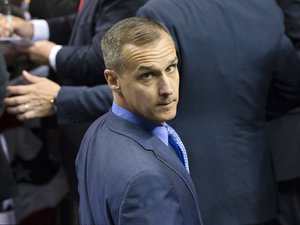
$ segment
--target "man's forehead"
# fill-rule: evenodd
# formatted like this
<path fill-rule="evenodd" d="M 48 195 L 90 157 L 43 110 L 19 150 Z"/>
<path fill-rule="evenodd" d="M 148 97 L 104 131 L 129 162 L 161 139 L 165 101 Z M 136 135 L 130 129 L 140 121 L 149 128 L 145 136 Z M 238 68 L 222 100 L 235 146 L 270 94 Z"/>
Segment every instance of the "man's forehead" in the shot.
<path fill-rule="evenodd" d="M 161 40 L 142 46 L 137 46 L 133 44 L 128 44 L 124 45 L 122 53 L 123 53 L 123 57 L 128 59 L 131 60 L 137 60 L 137 61 L 141 59 L 149 60 L 158 58 L 163 57 L 173 58 L 176 56 L 176 52 L 174 44 L 172 40 L 173 39 L 159 39 Z"/>
<path fill-rule="evenodd" d="M 138 66 L 137 70 L 147 70 L 156 69 L 157 67 L 157 63 L 149 62 L 141 62 Z M 167 59 L 167 57 L 165 61 L 159 61 L 159 63 L 164 64 L 166 64 L 166 66 L 173 65 L 171 64 L 177 63 L 178 60 L 176 54 L 174 57 Z"/>

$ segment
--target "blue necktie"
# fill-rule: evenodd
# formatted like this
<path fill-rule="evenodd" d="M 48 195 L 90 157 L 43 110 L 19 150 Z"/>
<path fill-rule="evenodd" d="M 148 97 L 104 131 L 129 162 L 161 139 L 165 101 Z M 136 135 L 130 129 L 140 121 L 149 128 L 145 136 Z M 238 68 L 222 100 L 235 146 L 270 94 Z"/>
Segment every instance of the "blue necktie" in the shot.
<path fill-rule="evenodd" d="M 181 162 L 182 162 L 188 172 L 189 172 L 189 166 L 188 162 L 187 153 L 185 148 L 179 136 L 173 128 L 168 125 L 166 125 L 166 128 L 168 132 L 168 138 L 169 142 L 174 149 Z"/>

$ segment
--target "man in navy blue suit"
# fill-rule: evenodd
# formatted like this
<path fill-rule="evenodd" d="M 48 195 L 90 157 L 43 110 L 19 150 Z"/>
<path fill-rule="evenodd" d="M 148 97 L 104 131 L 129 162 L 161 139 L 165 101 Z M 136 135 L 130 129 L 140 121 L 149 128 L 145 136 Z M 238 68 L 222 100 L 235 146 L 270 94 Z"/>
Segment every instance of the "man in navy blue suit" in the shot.
<path fill-rule="evenodd" d="M 193 184 L 188 172 L 188 162 L 186 157 L 180 161 L 168 133 L 172 129 L 164 122 L 175 117 L 178 100 L 179 76 L 177 67 L 178 61 L 173 40 L 164 26 L 156 22 L 143 18 L 133 17 L 122 21 L 113 26 L 104 36 L 101 42 L 106 68 L 104 72 L 107 82 L 113 93 L 114 102 L 110 111 L 94 122 L 85 135 L 76 162 L 76 170 L 79 181 L 80 205 L 80 218 L 81 224 L 100 224 L 111 225 L 115 224 L 182 225 L 202 225 L 198 208 L 197 199 Z M 184 154 L 184 148 L 178 141 L 178 145 Z"/>

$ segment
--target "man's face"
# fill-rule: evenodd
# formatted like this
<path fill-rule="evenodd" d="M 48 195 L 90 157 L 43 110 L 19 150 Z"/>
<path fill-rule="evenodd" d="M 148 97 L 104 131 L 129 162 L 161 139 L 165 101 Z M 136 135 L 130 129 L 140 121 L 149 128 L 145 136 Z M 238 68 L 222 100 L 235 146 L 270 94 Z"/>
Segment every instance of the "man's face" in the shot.
<path fill-rule="evenodd" d="M 138 47 L 134 45 L 124 45 L 123 54 L 126 63 L 125 68 L 121 75 L 118 78 L 120 89 L 119 95 L 121 101 L 116 101 L 119 105 L 147 120 L 160 124 L 175 117 L 178 100 L 179 84 L 179 75 L 177 67 L 178 62 L 174 45 L 172 39 L 167 34 L 163 34 L 161 39 L 158 41 L 145 47 Z"/>

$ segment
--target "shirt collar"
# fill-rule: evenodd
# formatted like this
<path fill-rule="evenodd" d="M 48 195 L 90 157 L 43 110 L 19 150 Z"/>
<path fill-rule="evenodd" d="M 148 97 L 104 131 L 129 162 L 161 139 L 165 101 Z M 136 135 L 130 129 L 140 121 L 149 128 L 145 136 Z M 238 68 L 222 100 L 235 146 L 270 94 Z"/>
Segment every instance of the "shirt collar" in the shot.
<path fill-rule="evenodd" d="M 113 103 L 112 108 L 112 112 L 116 115 L 124 119 L 134 123 L 143 128 L 149 131 L 154 135 L 157 137 L 167 145 L 168 145 L 168 133 L 166 127 L 167 123 L 163 123 L 163 125 L 158 125 L 149 121 L 145 120 L 133 113 L 120 106 L 114 102 Z"/>

